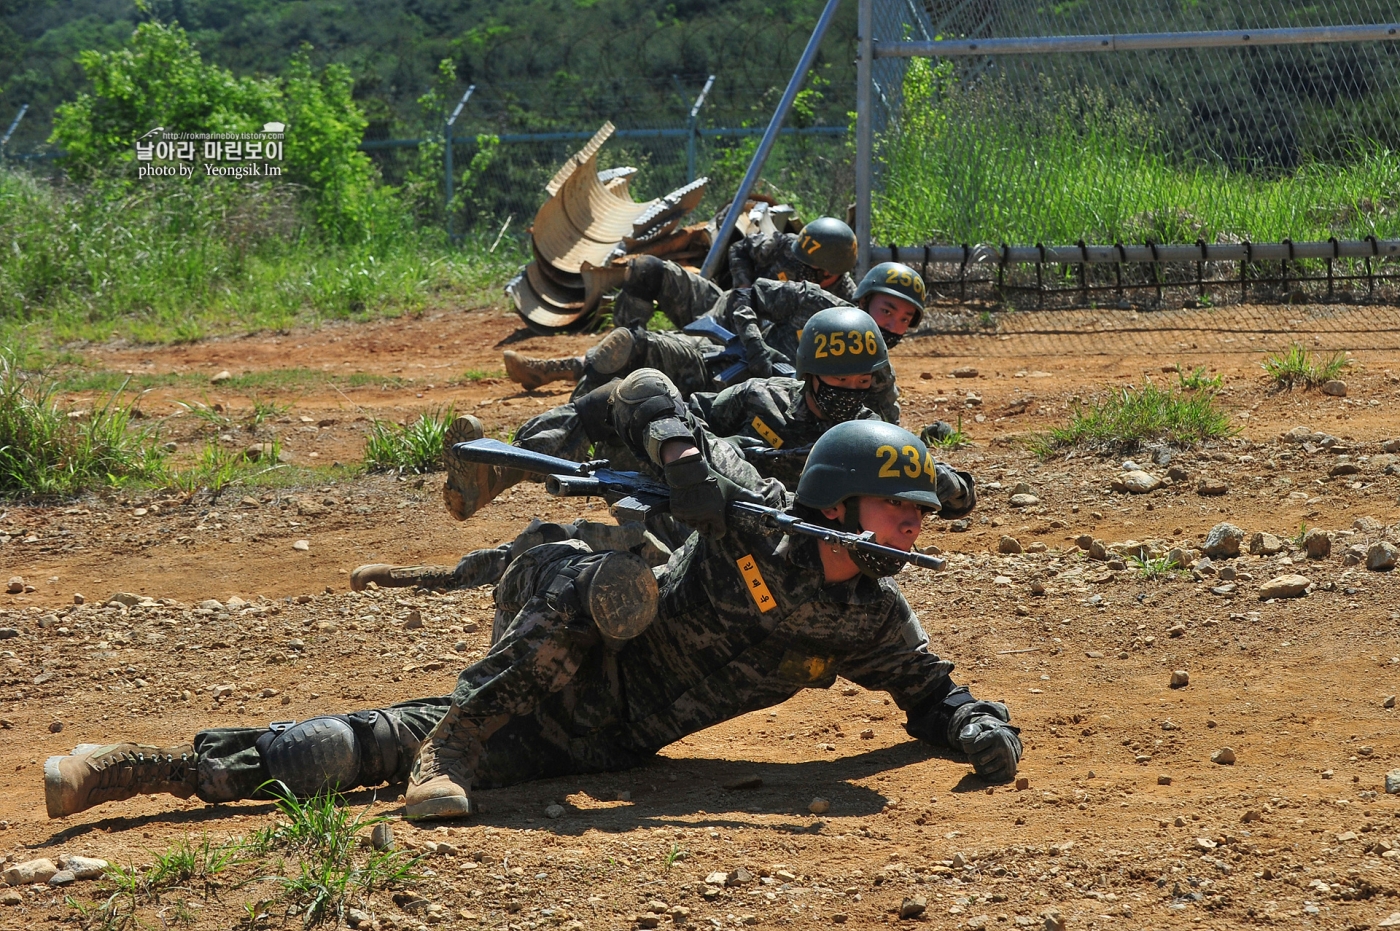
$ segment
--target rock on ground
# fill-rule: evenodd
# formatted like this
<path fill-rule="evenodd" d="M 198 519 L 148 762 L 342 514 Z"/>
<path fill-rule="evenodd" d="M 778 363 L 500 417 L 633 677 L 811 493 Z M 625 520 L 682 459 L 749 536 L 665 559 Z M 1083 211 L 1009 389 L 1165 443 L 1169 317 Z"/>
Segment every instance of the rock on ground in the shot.
<path fill-rule="evenodd" d="M 1371 545 L 1367 552 L 1366 559 L 1367 569 L 1374 571 L 1383 571 L 1393 569 L 1400 560 L 1400 549 L 1390 543 L 1382 541 Z"/>
<path fill-rule="evenodd" d="M 1259 600 L 1267 600 L 1277 598 L 1290 598 L 1303 596 L 1311 582 L 1307 577 L 1294 574 L 1289 574 L 1276 577 L 1264 583 L 1259 590 Z"/>
<path fill-rule="evenodd" d="M 1239 555 L 1242 542 L 1244 538 L 1244 531 L 1238 527 L 1228 522 L 1223 522 L 1214 526 L 1209 532 L 1202 548 L 1203 553 L 1207 556 L 1213 558 L 1232 558 Z"/>
<path fill-rule="evenodd" d="M 19 863 L 5 870 L 0 874 L 0 878 L 6 885 L 15 886 L 26 885 L 36 883 L 45 883 L 58 872 L 57 866 L 49 859 L 40 858 Z"/>
<path fill-rule="evenodd" d="M 1111 487 L 1114 491 L 1135 494 L 1145 494 L 1154 491 L 1162 486 L 1162 480 L 1147 472 L 1140 470 L 1133 470 L 1115 476 L 1111 482 Z"/>
<path fill-rule="evenodd" d="M 1248 551 L 1252 555 L 1272 556 L 1277 554 L 1283 550 L 1284 544 L 1280 538 L 1267 532 L 1257 532 L 1250 536 Z"/>
<path fill-rule="evenodd" d="M 1312 559 L 1323 559 L 1330 555 L 1332 542 L 1330 533 L 1319 528 L 1313 528 L 1307 531 L 1303 541 L 1303 547 L 1308 557 Z"/>

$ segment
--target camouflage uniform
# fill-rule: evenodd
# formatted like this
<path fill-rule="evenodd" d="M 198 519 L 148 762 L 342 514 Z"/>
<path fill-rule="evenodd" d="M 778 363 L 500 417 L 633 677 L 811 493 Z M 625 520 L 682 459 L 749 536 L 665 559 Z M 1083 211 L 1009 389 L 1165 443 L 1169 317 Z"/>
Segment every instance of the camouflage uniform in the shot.
<path fill-rule="evenodd" d="M 795 257 L 794 248 L 799 235 L 791 233 L 755 233 L 733 244 L 729 250 L 729 267 L 733 288 L 749 287 L 760 279 L 797 282 L 812 280 L 813 269 Z M 849 273 L 843 273 L 828 290 L 834 295 L 848 303 L 854 303 L 856 284 Z"/>
<path fill-rule="evenodd" d="M 811 445 L 832 423 L 814 414 L 806 401 L 806 383 L 797 379 L 775 377 L 766 379 L 751 379 L 717 393 L 698 393 L 690 396 L 690 409 L 705 422 L 711 432 L 736 442 L 761 475 L 779 480 L 789 489 L 795 489 Z M 863 408 L 854 419 L 878 418 L 878 414 Z"/>
<path fill-rule="evenodd" d="M 833 307 L 850 306 L 850 302 L 841 299 L 810 282 L 779 282 L 761 279 L 750 288 L 734 290 L 726 293 L 710 314 L 745 343 L 759 336 L 772 348 L 792 360 L 796 360 L 801 330 L 811 316 L 821 310 Z M 899 393 L 892 367 L 884 367 L 873 374 L 869 407 L 889 423 L 898 424 L 901 412 L 898 402 Z"/>
<path fill-rule="evenodd" d="M 722 295 L 722 289 L 712 281 L 689 272 L 674 262 L 665 261 L 658 293 L 654 303 L 623 291 L 615 301 L 612 312 L 615 325 L 646 328 L 655 310 L 660 310 L 677 328 L 681 328 L 709 310 Z"/>
<path fill-rule="evenodd" d="M 714 344 L 707 338 L 674 331 L 648 331 L 642 326 L 631 326 L 634 343 L 632 356 L 627 365 L 615 372 L 603 374 L 586 362 L 584 372 L 571 396 L 575 400 L 602 385 L 642 368 L 653 368 L 667 373 L 684 395 L 710 389 L 714 383 L 712 374 L 706 362 L 707 355 L 714 351 Z"/>
<path fill-rule="evenodd" d="M 661 594 L 657 617 L 642 634 L 616 648 L 608 646 L 581 607 L 572 580 L 596 556 L 586 544 L 572 540 L 533 547 L 512 562 L 495 591 L 496 613 L 492 650 L 462 673 L 450 699 L 425 699 L 384 710 L 403 728 L 405 744 L 422 740 L 450 703 L 458 708 L 470 736 L 464 754 L 476 787 L 488 788 L 561 775 L 633 767 L 688 734 L 740 715 L 780 703 L 805 688 L 829 688 L 839 676 L 890 695 L 907 716 L 905 730 L 913 737 L 947 748 L 953 711 L 975 699 L 950 679 L 952 664 L 929 652 L 927 636 L 894 581 L 857 576 L 843 583 L 825 584 L 816 539 L 783 536 L 734 520 L 721 536 L 692 535 L 657 574 Z M 762 479 L 731 445 L 718 440 L 688 411 L 675 388 L 659 372 L 641 371 L 626 379 L 614 394 L 613 425 L 640 461 L 655 462 L 665 441 L 682 438 L 698 445 L 713 468 L 775 508 L 790 508 L 794 500 L 774 481 Z M 201 763 L 232 774 L 228 784 L 251 796 L 264 772 L 256 744 L 263 730 L 239 728 L 203 732 L 195 739 Z"/>

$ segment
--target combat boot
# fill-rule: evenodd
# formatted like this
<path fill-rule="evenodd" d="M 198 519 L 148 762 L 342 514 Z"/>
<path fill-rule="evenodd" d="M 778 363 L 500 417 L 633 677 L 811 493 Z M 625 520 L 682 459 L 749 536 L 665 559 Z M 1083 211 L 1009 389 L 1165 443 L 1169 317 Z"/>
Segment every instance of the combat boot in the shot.
<path fill-rule="evenodd" d="M 353 591 L 364 591 L 371 581 L 381 588 L 406 587 L 441 588 L 457 587 L 456 574 L 452 568 L 432 565 L 408 566 L 399 566 L 384 564 L 367 564 L 359 567 L 351 573 L 350 582 Z"/>
<path fill-rule="evenodd" d="M 465 758 L 468 754 L 481 748 L 475 725 L 464 717 L 459 707 L 454 703 L 420 746 L 411 771 L 404 798 L 406 819 L 413 820 L 466 817 L 476 811 L 470 796 L 472 780 Z"/>
<path fill-rule="evenodd" d="M 517 382 L 526 390 L 533 390 L 545 384 L 561 380 L 576 382 L 583 378 L 584 362 L 583 357 L 571 357 L 555 359 L 543 359 L 528 357 L 507 349 L 503 354 L 506 373 L 511 380 Z"/>
<path fill-rule="evenodd" d="M 455 444 L 482 438 L 485 434 L 481 421 L 472 415 L 460 415 L 449 426 L 444 439 L 444 457 L 447 468 L 447 480 L 443 491 L 446 507 L 456 520 L 466 520 L 505 490 L 523 480 L 526 474 L 520 470 L 465 461 L 454 455 L 451 450 Z"/>
<path fill-rule="evenodd" d="M 86 744 L 76 747 L 71 755 L 49 757 L 44 765 L 46 805 L 49 818 L 61 818 L 107 802 L 125 800 L 141 794 L 170 794 L 183 799 L 195 794 L 197 782 L 196 755 L 191 744 L 165 748 L 127 743 L 105 745 Z"/>
<path fill-rule="evenodd" d="M 637 347 L 638 341 L 631 330 L 623 327 L 617 327 L 612 330 L 596 345 L 585 354 L 585 363 L 601 374 L 612 375 L 620 372 L 628 366 Z"/>

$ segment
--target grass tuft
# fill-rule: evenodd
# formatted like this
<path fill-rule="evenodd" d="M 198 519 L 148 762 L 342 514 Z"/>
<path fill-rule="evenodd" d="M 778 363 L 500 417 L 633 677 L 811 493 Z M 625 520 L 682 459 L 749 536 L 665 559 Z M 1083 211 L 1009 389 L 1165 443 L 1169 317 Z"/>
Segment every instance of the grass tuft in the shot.
<path fill-rule="evenodd" d="M 418 862 L 401 851 L 382 851 L 360 846 L 360 833 L 389 818 L 365 818 L 365 811 L 351 813 L 340 794 L 325 791 L 305 800 L 296 799 L 283 785 L 272 784 L 281 821 L 252 835 L 248 843 L 250 849 L 265 853 L 279 849 L 296 856 L 296 871 L 288 870 L 272 878 L 280 885 L 289 916 L 300 915 L 305 928 L 331 919 L 340 926 L 349 907 L 368 898 L 375 889 L 416 881 L 420 877 L 412 871 Z"/>
<path fill-rule="evenodd" d="M 1208 440 L 1228 437 L 1235 432 L 1228 414 L 1219 408 L 1214 393 L 1207 391 L 1188 394 L 1158 388 L 1150 382 L 1141 389 L 1124 389 L 1113 393 L 1104 401 L 1087 406 L 1076 406 L 1067 425 L 1033 437 L 1030 445 L 1033 452 L 1043 459 L 1072 448 L 1098 452 L 1130 452 L 1149 442 L 1165 442 L 1177 448 L 1186 448 Z"/>
<path fill-rule="evenodd" d="M 133 404 L 125 403 L 123 386 L 90 412 L 60 410 L 57 401 L 58 381 L 46 373 L 27 373 L 19 367 L 15 350 L 0 350 L 0 496 L 71 495 L 99 485 L 118 485 L 127 480 L 159 477 L 163 472 L 163 457 L 153 430 L 131 427 Z"/>
<path fill-rule="evenodd" d="M 1183 391 L 1215 391 L 1223 386 L 1223 376 L 1218 374 L 1213 376 L 1209 375 L 1205 367 L 1198 367 L 1188 373 L 1178 363 L 1177 370 L 1178 388 Z"/>
<path fill-rule="evenodd" d="M 371 472 L 393 471 L 401 473 L 424 473 L 443 469 L 443 448 L 445 434 L 455 415 L 452 407 L 442 410 L 426 412 L 405 426 L 375 420 L 371 425 L 365 447 L 365 466 Z"/>
<path fill-rule="evenodd" d="M 1143 580 L 1152 580 L 1169 578 L 1182 574 L 1185 570 L 1177 565 L 1166 555 L 1154 558 L 1149 556 L 1145 558 L 1129 555 L 1126 562 L 1137 570 Z"/>
<path fill-rule="evenodd" d="M 1261 365 L 1278 390 L 1289 390 L 1298 386 L 1310 388 L 1319 386 L 1338 377 L 1348 364 L 1345 354 L 1336 353 L 1320 361 L 1298 343 L 1292 343 L 1285 352 L 1268 355 Z"/>

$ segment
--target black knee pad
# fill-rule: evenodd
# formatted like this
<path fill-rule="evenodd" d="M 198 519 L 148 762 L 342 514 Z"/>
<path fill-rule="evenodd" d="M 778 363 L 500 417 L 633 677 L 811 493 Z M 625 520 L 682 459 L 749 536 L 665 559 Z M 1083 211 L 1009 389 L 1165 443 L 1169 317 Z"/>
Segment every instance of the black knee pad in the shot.
<path fill-rule="evenodd" d="M 274 723 L 256 744 L 270 777 L 283 783 L 298 797 L 310 796 L 324 789 L 347 790 L 362 785 L 375 785 L 404 778 L 416 752 L 417 741 L 390 715 L 382 711 L 364 711 L 346 715 L 321 716 L 301 722 Z"/>
<path fill-rule="evenodd" d="M 586 435 L 593 444 L 601 443 L 616 435 L 612 426 L 610 401 L 614 389 L 620 380 L 614 379 L 576 398 L 572 402 Z"/>
<path fill-rule="evenodd" d="M 641 255 L 630 260 L 628 276 L 621 289 L 629 295 L 653 302 L 659 297 L 665 274 L 665 261 L 653 255 Z"/>

